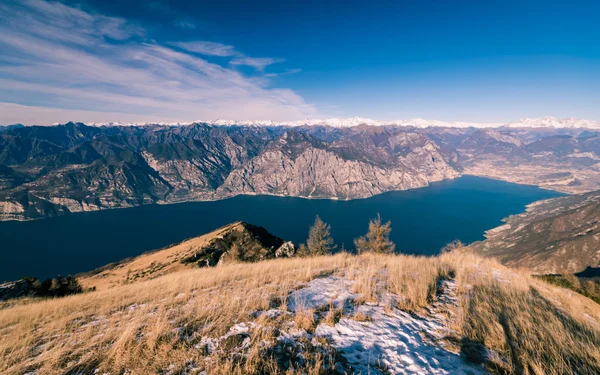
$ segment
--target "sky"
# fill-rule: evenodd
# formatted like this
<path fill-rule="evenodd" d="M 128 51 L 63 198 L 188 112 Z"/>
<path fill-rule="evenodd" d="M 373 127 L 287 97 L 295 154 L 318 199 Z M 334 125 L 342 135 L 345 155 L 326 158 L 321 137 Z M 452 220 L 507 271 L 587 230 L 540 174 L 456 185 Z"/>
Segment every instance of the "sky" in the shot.
<path fill-rule="evenodd" d="M 48 124 L 67 121 L 98 122 L 145 122 L 229 119 L 290 121 L 299 119 L 359 116 L 382 120 L 422 118 L 450 121 L 506 122 L 520 118 L 551 116 L 600 120 L 600 1 L 425 0 L 398 1 L 172 1 L 154 0 L 88 1 L 1 0 L 0 5 L 0 123 Z"/>

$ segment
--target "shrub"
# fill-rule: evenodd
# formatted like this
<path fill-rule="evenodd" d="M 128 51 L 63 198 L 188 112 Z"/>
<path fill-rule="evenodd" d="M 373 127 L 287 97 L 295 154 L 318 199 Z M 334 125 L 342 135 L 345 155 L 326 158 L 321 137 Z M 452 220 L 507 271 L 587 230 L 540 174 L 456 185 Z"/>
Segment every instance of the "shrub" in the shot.
<path fill-rule="evenodd" d="M 306 244 L 302 243 L 301 243 L 298 248 L 296 252 L 296 255 L 300 257 L 305 257 L 310 256 L 310 253 L 308 248 Z"/>
<path fill-rule="evenodd" d="M 48 279 L 41 283 L 41 286 L 39 290 L 36 295 L 41 296 L 56 297 L 60 297 L 72 294 L 80 293 L 82 292 L 82 288 L 76 278 L 72 276 L 63 277 L 61 276 L 56 277 L 58 278 Z"/>
<path fill-rule="evenodd" d="M 464 248 L 465 246 L 462 241 L 458 240 L 451 241 L 453 242 L 448 243 L 441 249 L 441 253 L 449 253 L 456 250 L 460 250 Z"/>
<path fill-rule="evenodd" d="M 72 276 L 63 277 L 58 275 L 56 278 L 49 278 L 41 282 L 36 277 L 25 277 L 21 280 L 25 282 L 25 289 L 20 295 L 27 295 L 35 297 L 60 297 L 83 292 L 83 290 L 77 279 Z"/>

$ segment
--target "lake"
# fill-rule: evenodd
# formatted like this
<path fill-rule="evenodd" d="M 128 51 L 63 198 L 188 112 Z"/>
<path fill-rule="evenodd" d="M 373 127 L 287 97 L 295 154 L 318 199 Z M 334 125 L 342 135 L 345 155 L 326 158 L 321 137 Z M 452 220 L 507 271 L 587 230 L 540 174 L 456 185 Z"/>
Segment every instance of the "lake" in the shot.
<path fill-rule="evenodd" d="M 26 222 L 0 222 L 0 281 L 16 280 L 24 276 L 44 278 L 81 272 L 206 233 L 228 223 L 240 220 L 265 227 L 272 233 L 297 244 L 305 241 L 309 227 L 317 214 L 331 226 L 332 235 L 338 246 L 353 251 L 353 239 L 365 233 L 370 219 L 379 213 L 384 221 L 390 220 L 392 224 L 391 238 L 399 251 L 414 254 L 434 254 L 448 242 L 458 239 L 468 243 L 483 239 L 483 231 L 502 224 L 501 219 L 511 214 L 523 212 L 525 205 L 537 200 L 555 197 L 563 194 L 534 187 L 470 176 L 464 176 L 458 179 L 439 182 L 425 188 L 381 194 L 372 198 L 348 201 L 322 200 L 267 196 L 239 196 L 221 201 L 184 203 L 168 205 L 151 205 L 132 208 L 72 214 L 60 217 Z"/>

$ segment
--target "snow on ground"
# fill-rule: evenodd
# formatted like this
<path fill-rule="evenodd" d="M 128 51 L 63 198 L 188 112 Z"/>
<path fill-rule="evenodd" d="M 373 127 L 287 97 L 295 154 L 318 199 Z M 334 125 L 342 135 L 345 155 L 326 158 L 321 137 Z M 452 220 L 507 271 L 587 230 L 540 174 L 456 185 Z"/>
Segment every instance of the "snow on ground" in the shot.
<path fill-rule="evenodd" d="M 258 323 L 253 321 L 236 323 L 223 335 L 217 338 L 203 337 L 194 347 L 209 354 L 216 353 L 242 357 L 247 355 L 252 335 L 258 331 L 270 329 L 277 333 L 273 340 L 266 340 L 261 343 L 262 348 L 270 350 L 281 361 L 297 365 L 304 364 L 307 350 L 318 350 L 326 354 L 330 353 L 322 344 L 322 337 L 337 351 L 336 369 L 346 374 L 382 375 L 387 374 L 407 375 L 484 374 L 482 369 L 468 363 L 457 353 L 439 343 L 451 332 L 447 324 L 457 303 L 456 286 L 454 280 L 441 280 L 438 285 L 438 298 L 419 316 L 386 306 L 386 301 L 397 300 L 400 296 L 391 295 L 382 287 L 382 302 L 356 306 L 355 301 L 360 296 L 353 292 L 354 281 L 342 276 L 331 275 L 314 279 L 301 288 L 291 292 L 286 303 L 281 307 L 253 313 L 253 318 L 264 317 L 268 319 Z M 293 318 L 295 312 L 313 310 L 318 326 L 309 332 L 298 327 Z M 340 320 L 333 326 L 323 323 L 324 312 L 332 306 L 343 312 Z M 183 371 L 175 367 L 166 369 L 165 374 L 173 375 L 177 372 L 188 375 L 198 369 L 198 364 L 190 362 Z M 175 329 L 176 333 L 184 335 L 183 329 Z M 360 321 L 352 318 L 356 316 L 363 316 Z M 206 362 L 210 363 L 211 359 L 207 357 Z M 306 342 L 312 343 L 307 348 Z"/>
<path fill-rule="evenodd" d="M 476 374 L 484 373 L 481 369 L 465 362 L 459 354 L 452 352 L 440 345 L 429 342 L 424 336 L 440 340 L 448 330 L 443 324 L 444 318 L 439 315 L 441 311 L 456 304 L 456 287 L 453 281 L 445 280 L 440 283 L 440 287 L 443 291 L 438 301 L 429 310 L 432 315 L 421 317 L 413 316 L 395 308 L 386 310 L 381 304 L 360 305 L 357 311 L 367 317 L 367 321 L 357 321 L 348 316 L 342 317 L 334 327 L 324 324 L 318 324 L 314 335 L 328 338 L 332 345 L 343 357 L 346 362 L 345 367 L 353 374 Z M 303 288 L 292 293 L 288 305 L 289 310 L 298 307 L 297 301 L 302 301 L 303 307 L 316 309 L 328 305 L 331 300 L 339 304 L 357 297 L 351 291 L 352 282 L 346 278 L 330 276 L 313 280 Z"/>
<path fill-rule="evenodd" d="M 331 276 L 314 279 L 303 288 L 295 291 L 290 294 L 287 305 L 288 310 L 294 312 L 304 309 L 320 309 L 328 307 L 332 304 L 335 309 L 356 297 L 351 291 L 352 282 L 348 279 L 331 275 Z"/>
<path fill-rule="evenodd" d="M 326 337 L 331 340 L 332 344 L 345 359 L 355 374 L 471 374 L 483 373 L 479 369 L 466 363 L 458 354 L 449 351 L 439 345 L 431 345 L 425 342 L 422 333 L 426 333 L 436 337 L 442 328 L 434 319 L 417 318 L 397 309 L 386 312 L 382 306 L 374 306 L 364 305 L 359 307 L 359 312 L 369 317 L 371 321 L 361 322 L 348 318 L 343 318 L 333 327 L 322 324 L 317 327 L 315 334 Z"/>

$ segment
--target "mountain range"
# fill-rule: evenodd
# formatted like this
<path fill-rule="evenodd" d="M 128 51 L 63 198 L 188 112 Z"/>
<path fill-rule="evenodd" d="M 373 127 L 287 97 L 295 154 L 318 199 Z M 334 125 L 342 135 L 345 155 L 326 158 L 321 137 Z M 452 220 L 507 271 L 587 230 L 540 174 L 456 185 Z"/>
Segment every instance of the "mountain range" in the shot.
<path fill-rule="evenodd" d="M 419 118 L 404 120 L 376 120 L 368 118 L 358 117 L 318 119 L 309 119 L 294 121 L 248 120 L 220 120 L 185 122 L 159 123 L 126 123 L 110 122 L 94 123 L 89 125 L 98 126 L 137 126 L 160 125 L 181 126 L 190 125 L 194 123 L 205 123 L 210 125 L 227 126 L 239 125 L 254 126 L 321 126 L 344 127 L 352 127 L 360 125 L 387 126 L 391 125 L 398 126 L 408 126 L 424 128 L 429 127 L 446 127 L 467 128 L 471 127 L 480 128 L 513 127 L 536 128 L 568 128 L 575 129 L 579 128 L 600 129 L 600 122 L 596 121 L 572 118 L 559 118 L 547 116 L 542 118 L 526 118 L 508 122 L 494 122 L 484 123 L 457 121 L 448 121 L 430 120 Z"/>
<path fill-rule="evenodd" d="M 328 126 L 219 126 L 202 123 L 181 126 L 159 125 L 137 126 L 88 126 L 81 123 L 68 123 L 64 125 L 14 127 L 0 132 L 0 217 L 4 220 L 24 220 L 60 215 L 65 213 L 134 206 L 145 204 L 222 199 L 239 194 L 266 194 L 315 198 L 352 199 L 363 198 L 388 191 L 423 187 L 433 182 L 469 174 L 535 185 L 569 193 L 579 193 L 598 189 L 600 185 L 600 133 L 586 129 L 552 128 L 470 128 L 386 126 L 359 125 L 347 128 Z"/>

